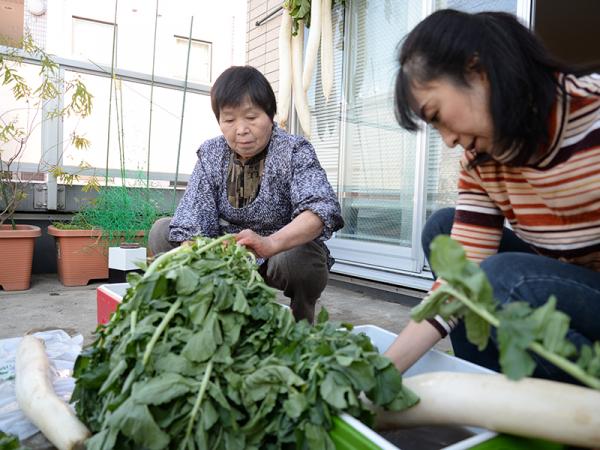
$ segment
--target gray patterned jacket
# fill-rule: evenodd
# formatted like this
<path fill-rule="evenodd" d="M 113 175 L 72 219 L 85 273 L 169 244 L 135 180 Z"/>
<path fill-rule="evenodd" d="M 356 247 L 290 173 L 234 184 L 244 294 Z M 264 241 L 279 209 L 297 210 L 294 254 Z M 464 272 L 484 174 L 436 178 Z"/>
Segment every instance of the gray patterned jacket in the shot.
<path fill-rule="evenodd" d="M 235 208 L 229 203 L 227 195 L 227 172 L 231 149 L 223 136 L 211 139 L 203 143 L 197 152 L 198 159 L 184 195 L 171 222 L 169 239 L 174 242 L 182 242 L 196 235 L 214 237 L 248 228 L 263 236 L 272 234 L 288 224 L 303 211 L 310 210 L 321 218 L 324 224 L 323 232 L 315 241 L 321 245 L 343 226 L 340 205 L 311 144 L 303 137 L 291 135 L 274 125 L 259 193 L 253 202 L 242 208 Z"/>

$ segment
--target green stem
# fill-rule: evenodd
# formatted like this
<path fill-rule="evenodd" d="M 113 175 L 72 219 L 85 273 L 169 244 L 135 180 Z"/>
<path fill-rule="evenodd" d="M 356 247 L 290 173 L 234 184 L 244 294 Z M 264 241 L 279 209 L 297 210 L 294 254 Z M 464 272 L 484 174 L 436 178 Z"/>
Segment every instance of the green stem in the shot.
<path fill-rule="evenodd" d="M 455 290 L 448 285 L 444 285 L 444 290 L 453 297 L 458 299 L 470 309 L 484 319 L 493 326 L 497 328 L 499 327 L 499 320 L 493 315 L 488 311 L 482 308 L 472 301 L 467 297 L 463 294 Z"/>
<path fill-rule="evenodd" d="M 137 321 L 137 317 L 138 311 L 136 310 L 134 310 L 131 315 L 130 322 L 130 331 L 131 335 L 134 335 Z"/>
<path fill-rule="evenodd" d="M 186 434 L 183 440 L 180 448 L 184 449 L 190 436 L 201 404 L 212 372 L 213 365 L 213 361 L 211 359 L 207 365 L 200 387 L 197 397 L 190 415 L 190 417 L 186 431 Z"/>
<path fill-rule="evenodd" d="M 600 380 L 588 374 L 580 367 L 566 358 L 551 352 L 537 342 L 532 342 L 528 347 L 533 351 L 583 383 L 595 389 L 600 390 Z"/>
<path fill-rule="evenodd" d="M 179 299 L 174 303 L 173 303 L 167 313 L 163 318 L 161 322 L 155 331 L 150 341 L 145 350 L 142 363 L 144 367 L 145 367 L 150 357 L 151 353 L 159 338 L 162 333 L 167 326 L 170 321 L 175 315 L 182 303 L 181 299 Z"/>
<path fill-rule="evenodd" d="M 533 342 L 528 345 L 528 348 L 581 382 L 595 389 L 600 389 L 600 380 L 588 374 L 579 366 L 567 359 L 548 350 L 537 342 Z M 496 328 L 498 328 L 500 323 L 499 320 L 486 310 L 480 307 L 469 299 L 463 294 L 453 289 L 446 284 L 443 289 L 454 298 L 460 301 L 467 306 L 470 310 L 474 312 Z"/>
<path fill-rule="evenodd" d="M 145 276 L 147 276 L 157 271 L 163 264 L 171 259 L 175 255 L 181 252 L 187 251 L 191 250 L 189 246 L 179 246 L 159 256 L 150 266 L 146 271 Z M 221 243 L 233 237 L 234 236 L 230 234 L 226 234 L 216 239 L 202 247 L 194 251 L 196 254 L 200 254 Z"/>

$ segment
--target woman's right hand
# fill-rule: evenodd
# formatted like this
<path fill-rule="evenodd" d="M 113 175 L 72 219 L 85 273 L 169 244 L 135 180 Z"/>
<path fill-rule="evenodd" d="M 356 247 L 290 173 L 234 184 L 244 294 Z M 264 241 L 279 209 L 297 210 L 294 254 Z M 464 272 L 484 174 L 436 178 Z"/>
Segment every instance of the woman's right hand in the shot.
<path fill-rule="evenodd" d="M 477 157 L 477 151 L 474 149 L 470 149 L 472 150 L 466 150 L 465 149 L 464 154 L 469 163 L 473 162 Z"/>

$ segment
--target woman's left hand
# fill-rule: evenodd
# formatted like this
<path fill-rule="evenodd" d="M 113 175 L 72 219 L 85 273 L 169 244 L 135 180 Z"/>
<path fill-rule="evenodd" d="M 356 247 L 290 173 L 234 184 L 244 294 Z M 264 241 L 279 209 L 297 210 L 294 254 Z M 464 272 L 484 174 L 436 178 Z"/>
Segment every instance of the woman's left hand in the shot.
<path fill-rule="evenodd" d="M 240 245 L 244 246 L 258 257 L 268 259 L 278 253 L 275 242 L 270 236 L 262 236 L 249 229 L 245 229 L 235 235 L 236 242 Z"/>

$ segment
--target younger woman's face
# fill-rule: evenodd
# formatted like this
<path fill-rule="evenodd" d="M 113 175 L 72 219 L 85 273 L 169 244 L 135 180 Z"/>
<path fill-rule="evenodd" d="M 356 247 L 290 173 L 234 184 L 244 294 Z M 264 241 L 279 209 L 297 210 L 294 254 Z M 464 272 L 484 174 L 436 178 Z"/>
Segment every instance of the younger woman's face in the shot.
<path fill-rule="evenodd" d="M 468 76 L 469 86 L 462 86 L 445 77 L 425 83 L 415 83 L 412 90 L 417 106 L 417 114 L 424 120 L 438 130 L 443 140 L 448 147 L 459 145 L 471 153 L 489 153 L 493 140 L 493 125 L 489 108 L 490 100 L 489 84 L 487 78 L 484 74 L 474 72 Z"/>

